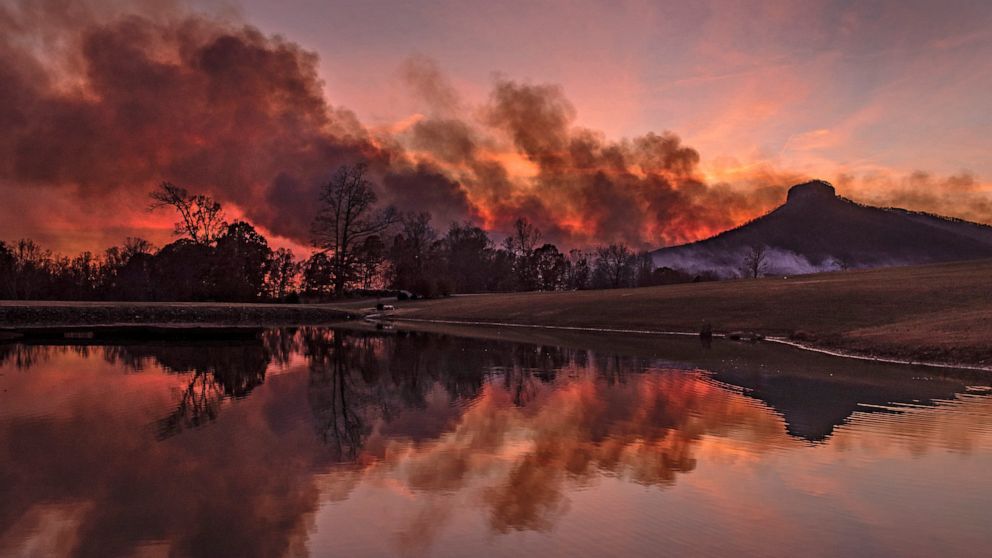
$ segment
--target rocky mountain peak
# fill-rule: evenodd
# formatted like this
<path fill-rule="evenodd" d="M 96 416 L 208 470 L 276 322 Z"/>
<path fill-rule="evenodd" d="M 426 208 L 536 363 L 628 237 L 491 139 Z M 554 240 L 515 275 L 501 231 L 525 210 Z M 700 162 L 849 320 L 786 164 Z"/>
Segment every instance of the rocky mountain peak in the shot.
<path fill-rule="evenodd" d="M 789 190 L 787 196 L 787 204 L 801 203 L 835 199 L 837 196 L 834 186 L 828 182 L 821 180 L 815 180 L 792 186 Z"/>

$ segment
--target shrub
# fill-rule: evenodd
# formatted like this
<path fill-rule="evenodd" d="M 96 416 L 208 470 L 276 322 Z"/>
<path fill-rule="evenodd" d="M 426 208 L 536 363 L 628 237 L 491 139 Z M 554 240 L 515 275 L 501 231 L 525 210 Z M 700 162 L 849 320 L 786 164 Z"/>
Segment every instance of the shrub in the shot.
<path fill-rule="evenodd" d="M 450 280 L 443 278 L 437 280 L 436 285 L 437 294 L 446 297 L 451 296 L 454 290 L 450 281 Z"/>
<path fill-rule="evenodd" d="M 423 277 L 416 280 L 413 286 L 413 292 L 423 298 L 433 298 L 437 296 L 437 284 L 433 280 Z"/>

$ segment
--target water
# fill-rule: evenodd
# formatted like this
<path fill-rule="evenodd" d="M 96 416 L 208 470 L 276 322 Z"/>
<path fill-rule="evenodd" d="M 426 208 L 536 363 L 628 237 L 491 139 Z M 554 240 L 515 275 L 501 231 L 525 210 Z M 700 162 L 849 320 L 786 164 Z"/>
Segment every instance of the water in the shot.
<path fill-rule="evenodd" d="M 265 331 L 258 338 L 152 341 L 77 340 L 51 345 L 0 344 L 0 555 L 5 556 L 654 556 L 662 555 L 759 556 L 988 556 L 992 536 L 992 401 L 982 376 L 852 362 L 783 348 L 720 343 L 705 347 L 698 340 L 566 335 L 522 331 L 478 338 L 414 332 L 304 329 Z"/>

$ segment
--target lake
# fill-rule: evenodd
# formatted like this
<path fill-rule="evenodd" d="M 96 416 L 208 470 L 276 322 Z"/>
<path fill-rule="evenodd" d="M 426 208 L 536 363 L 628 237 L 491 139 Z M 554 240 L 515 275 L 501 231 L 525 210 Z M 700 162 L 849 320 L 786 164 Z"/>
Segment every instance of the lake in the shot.
<path fill-rule="evenodd" d="M 860 362 L 767 345 L 642 336 L 612 336 L 525 330 L 382 330 L 300 328 L 172 338 L 59 339 L 0 344 L 0 556 L 662 556 L 988 556 L 992 540 L 992 397 L 984 374 Z"/>

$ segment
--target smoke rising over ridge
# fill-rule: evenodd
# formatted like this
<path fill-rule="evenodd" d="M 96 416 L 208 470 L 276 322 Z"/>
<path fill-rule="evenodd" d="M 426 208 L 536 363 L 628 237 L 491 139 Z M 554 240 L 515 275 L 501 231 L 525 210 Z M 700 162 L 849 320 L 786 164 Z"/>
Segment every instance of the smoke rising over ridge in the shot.
<path fill-rule="evenodd" d="M 784 197 L 785 187 L 803 177 L 782 173 L 770 185 L 750 190 L 706 182 L 699 168 L 700 154 L 668 130 L 617 140 L 577 124 L 577 112 L 560 87 L 496 77 L 488 100 L 480 106 L 468 106 L 430 58 L 412 57 L 400 72 L 425 111 L 384 131 L 365 126 L 354 113 L 327 100 L 315 54 L 284 38 L 272 36 L 235 19 L 199 14 L 168 2 L 147 2 L 124 13 L 83 4 L 51 0 L 0 5 L 0 123 L 5 131 L 0 140 L 0 190 L 21 201 L 1 215 L 10 223 L 0 235 L 16 235 L 16 223 L 62 223 L 66 229 L 125 227 L 146 221 L 144 194 L 161 180 L 168 180 L 211 195 L 270 232 L 306 245 L 320 183 L 340 164 L 368 161 L 382 200 L 404 211 L 431 211 L 437 227 L 467 219 L 495 231 L 507 231 L 518 216 L 535 222 L 547 239 L 569 247 L 616 241 L 653 247 L 699 239 L 741 223 L 776 206 Z"/>
<path fill-rule="evenodd" d="M 468 219 L 500 231 L 520 215 L 531 219 L 553 240 L 576 244 L 615 239 L 641 245 L 690 239 L 732 225 L 741 215 L 760 210 L 748 196 L 705 185 L 696 174 L 699 155 L 669 132 L 620 141 L 608 141 L 600 133 L 575 127 L 576 111 L 556 86 L 522 84 L 500 78 L 477 118 L 465 117 L 457 95 L 430 60 L 413 58 L 403 69 L 412 90 L 426 100 L 432 112 L 398 134 L 373 133 L 346 109 L 330 105 L 324 97 L 315 54 L 244 24 L 213 19 L 175 8 L 163 14 L 61 18 L 61 2 L 6 7 L 0 20 L 4 38 L 0 48 L 0 79 L 6 83 L 0 102 L 0 120 L 7 132 L 0 141 L 0 177 L 6 190 L 41 189 L 57 196 L 73 196 L 81 208 L 110 196 L 136 201 L 159 180 L 170 180 L 238 207 L 248 219 L 278 235 L 306 243 L 318 185 L 338 165 L 368 159 L 385 202 L 413 211 L 432 211 L 438 224 Z M 46 37 L 56 37 L 63 47 L 62 54 L 31 47 Z"/>

